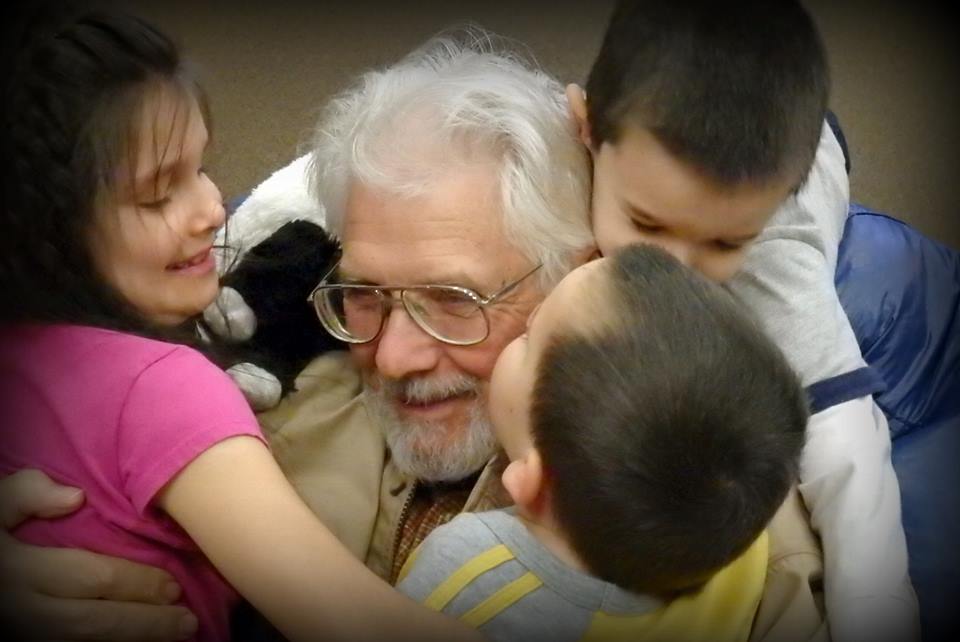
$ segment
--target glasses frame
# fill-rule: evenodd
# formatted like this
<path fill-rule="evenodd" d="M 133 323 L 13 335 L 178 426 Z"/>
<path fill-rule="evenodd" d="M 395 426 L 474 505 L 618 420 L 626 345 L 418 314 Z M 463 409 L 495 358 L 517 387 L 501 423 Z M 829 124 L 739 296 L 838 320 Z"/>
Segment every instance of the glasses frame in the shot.
<path fill-rule="evenodd" d="M 490 295 L 486 297 L 467 287 L 455 285 L 428 284 L 404 286 L 331 283 L 325 283 L 339 266 L 339 259 L 311 292 L 307 298 L 324 328 L 334 337 L 351 344 L 360 345 L 372 342 L 380 336 L 389 310 L 394 305 L 398 298 L 406 313 L 423 331 L 436 340 L 449 345 L 462 346 L 471 346 L 481 343 L 490 335 L 490 323 L 487 313 L 487 307 L 496 303 L 542 267 L 542 263 L 537 265 L 517 279 L 505 285 Z M 437 290 L 454 291 L 469 298 L 478 306 L 483 317 L 485 329 L 483 336 L 476 340 L 463 341 L 453 340 L 441 335 L 422 320 L 417 313 L 411 311 L 412 304 L 407 302 L 406 293 L 410 290 Z M 321 310 L 321 300 L 318 295 L 321 291 L 334 289 L 377 291 L 380 295 L 382 305 L 379 326 L 376 332 L 370 339 L 362 340 L 350 337 L 331 327 Z M 393 296 L 394 292 L 399 292 L 399 296 Z"/>

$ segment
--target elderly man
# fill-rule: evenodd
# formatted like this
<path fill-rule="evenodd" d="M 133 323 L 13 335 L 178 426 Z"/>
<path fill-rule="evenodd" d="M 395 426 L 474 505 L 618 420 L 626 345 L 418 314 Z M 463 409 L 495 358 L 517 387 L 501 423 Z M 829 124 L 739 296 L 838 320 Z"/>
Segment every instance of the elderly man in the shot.
<path fill-rule="evenodd" d="M 351 91 L 333 100 L 319 128 L 308 174 L 326 212 L 327 227 L 342 240 L 343 254 L 339 266 L 316 293 L 328 329 L 351 343 L 351 356 L 362 377 L 366 410 L 379 430 L 365 432 L 387 445 L 366 451 L 355 437 L 364 427 L 351 428 L 345 448 L 322 474 L 340 480 L 373 474 L 347 503 L 327 491 L 309 501 L 325 519 L 381 575 L 392 578 L 408 552 L 427 532 L 462 509 L 466 501 L 476 507 L 489 485 L 475 482 L 495 451 L 485 406 L 487 381 L 500 350 L 522 331 L 527 317 L 549 288 L 593 249 L 587 218 L 589 183 L 585 151 L 575 137 L 560 87 L 552 78 L 495 55 L 444 38 L 425 46 L 385 72 L 367 73 Z M 267 430 L 280 437 L 315 418 L 316 395 L 303 391 L 261 418 Z M 300 447 L 277 450 L 277 456 L 297 483 L 310 455 Z M 309 386 L 318 386 L 334 357 L 314 363 L 300 378 Z M 362 513 L 372 533 L 348 533 Z M 346 320 L 344 306 L 353 306 L 351 323 Z M 344 377 L 341 360 L 332 369 Z M 483 481 L 496 481 L 497 476 L 486 473 Z M 368 418 L 358 408 L 358 424 Z"/>
<path fill-rule="evenodd" d="M 353 88 L 332 100 L 319 126 L 306 175 L 325 212 L 327 227 L 343 241 L 342 261 L 312 295 L 328 330 L 350 343 L 350 355 L 332 354 L 317 359 L 300 375 L 297 392 L 260 418 L 275 455 L 303 497 L 347 546 L 381 576 L 394 579 L 408 553 L 435 527 L 459 512 L 504 505 L 486 408 L 487 383 L 499 351 L 523 330 L 527 316 L 561 276 L 591 253 L 588 159 L 569 116 L 560 84 L 511 56 L 494 53 L 482 38 L 467 45 L 452 39 L 436 39 L 387 70 L 365 74 Z M 177 639 L 184 612 L 170 605 L 178 593 L 164 573 L 78 551 L 53 551 L 22 546 L 6 536 L 11 589 L 20 592 L 21 612 L 6 616 L 45 622 L 44 636 L 58 638 Z M 800 521 L 788 519 L 798 505 L 794 496 L 773 526 L 774 555 L 784 556 L 777 540 L 799 555 L 771 567 L 768 594 L 758 617 L 758 635 L 796 639 L 824 631 L 806 581 L 820 571 L 816 545 Z M 79 497 L 57 494 L 41 479 L 23 477 L 7 482 L 6 494 L 19 500 L 4 512 L 5 527 L 11 527 L 25 512 L 47 517 L 73 509 Z"/>

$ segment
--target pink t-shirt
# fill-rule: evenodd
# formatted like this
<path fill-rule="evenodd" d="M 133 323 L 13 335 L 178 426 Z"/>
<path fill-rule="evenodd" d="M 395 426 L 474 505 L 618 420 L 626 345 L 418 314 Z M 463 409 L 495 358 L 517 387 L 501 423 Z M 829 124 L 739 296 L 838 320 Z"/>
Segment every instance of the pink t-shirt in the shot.
<path fill-rule="evenodd" d="M 228 640 L 229 610 L 238 596 L 177 524 L 152 505 L 156 493 L 198 455 L 225 438 L 244 434 L 263 440 L 256 418 L 228 376 L 193 349 L 122 333 L 81 326 L 7 326 L 0 333 L 0 476 L 25 468 L 39 468 L 59 482 L 84 489 L 87 501 L 79 511 L 58 520 L 29 520 L 16 531 L 17 538 L 37 544 L 82 548 L 167 569 L 183 587 L 183 603 L 197 615 L 200 625 L 196 640 Z"/>

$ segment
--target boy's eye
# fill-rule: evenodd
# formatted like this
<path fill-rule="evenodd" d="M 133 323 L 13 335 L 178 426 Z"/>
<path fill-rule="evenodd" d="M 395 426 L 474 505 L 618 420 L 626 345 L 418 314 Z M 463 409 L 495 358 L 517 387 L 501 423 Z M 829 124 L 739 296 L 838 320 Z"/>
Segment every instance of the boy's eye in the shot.
<path fill-rule="evenodd" d="M 733 243 L 721 240 L 717 239 L 719 240 L 714 241 L 714 245 L 718 250 L 723 251 L 735 251 L 741 249 L 744 245 L 737 243 Z"/>
<path fill-rule="evenodd" d="M 632 222 L 635 228 L 643 232 L 653 234 L 662 231 L 663 227 L 656 225 L 652 225 L 632 218 Z"/>

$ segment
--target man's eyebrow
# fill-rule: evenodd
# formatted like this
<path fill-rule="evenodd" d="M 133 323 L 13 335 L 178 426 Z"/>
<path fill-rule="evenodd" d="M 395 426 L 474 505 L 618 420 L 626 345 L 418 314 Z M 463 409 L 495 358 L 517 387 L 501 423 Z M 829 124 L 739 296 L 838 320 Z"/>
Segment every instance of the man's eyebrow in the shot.
<path fill-rule="evenodd" d="M 439 278 L 431 282 L 431 284 L 464 287 L 483 295 L 489 294 L 509 281 L 505 279 L 502 284 L 497 284 L 488 292 L 484 291 L 484 288 L 480 287 L 473 279 L 468 277 L 464 274 L 459 274 L 449 278 Z"/>
<path fill-rule="evenodd" d="M 335 272 L 335 282 L 352 285 L 380 285 L 368 280 L 346 276 Z"/>
<path fill-rule="evenodd" d="M 452 278 L 437 278 L 433 280 L 422 280 L 415 282 L 404 283 L 390 282 L 377 282 L 343 273 L 339 271 L 337 273 L 337 279 L 340 283 L 354 285 L 375 285 L 385 287 L 405 287 L 429 285 L 446 285 L 464 287 L 473 290 L 479 294 L 483 294 L 472 280 L 463 275 L 456 276 Z"/>
<path fill-rule="evenodd" d="M 353 276 L 340 265 L 337 265 L 327 280 L 331 283 L 340 283 L 356 285 L 377 285 L 374 282 Z"/>

